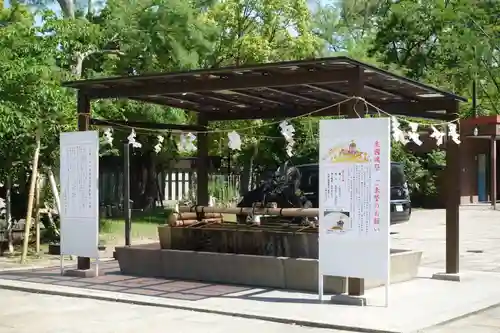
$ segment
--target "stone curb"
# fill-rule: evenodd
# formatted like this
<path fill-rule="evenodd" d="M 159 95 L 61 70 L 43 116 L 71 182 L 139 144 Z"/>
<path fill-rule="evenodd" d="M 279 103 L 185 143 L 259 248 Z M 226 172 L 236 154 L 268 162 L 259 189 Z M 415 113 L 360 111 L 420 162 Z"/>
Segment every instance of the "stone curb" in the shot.
<path fill-rule="evenodd" d="M 113 292 L 114 296 L 107 294 L 109 292 L 104 292 L 96 290 L 88 290 L 81 288 L 77 288 L 61 286 L 53 286 L 54 288 L 38 283 L 26 282 L 19 283 L 19 281 L 0 279 L 0 289 L 59 296 L 67 297 L 93 299 L 95 300 L 115 302 L 145 306 L 150 306 L 200 312 L 207 313 L 258 320 L 316 328 L 333 329 L 353 332 L 376 333 L 404 333 L 397 331 L 391 331 L 339 325 L 322 323 L 312 321 L 289 319 L 269 316 L 257 315 L 234 312 L 227 312 L 191 306 L 186 306 L 173 304 L 159 303 L 143 299 L 139 299 L 141 295 L 130 295 L 133 297 L 119 293 Z"/>

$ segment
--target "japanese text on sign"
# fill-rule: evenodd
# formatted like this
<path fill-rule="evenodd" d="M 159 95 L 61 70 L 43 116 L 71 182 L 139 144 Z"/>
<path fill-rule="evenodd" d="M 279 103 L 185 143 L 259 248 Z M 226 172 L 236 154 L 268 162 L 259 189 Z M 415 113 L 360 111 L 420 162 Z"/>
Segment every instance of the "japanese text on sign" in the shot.
<path fill-rule="evenodd" d="M 375 171 L 379 171 L 380 169 L 380 143 L 378 140 L 375 142 L 374 149 L 374 167 Z"/>
<path fill-rule="evenodd" d="M 380 180 L 377 176 L 376 178 L 375 189 L 375 196 L 374 194 L 375 202 L 374 217 L 373 221 L 375 230 L 379 230 L 380 220 Z M 380 141 L 376 140 L 374 146 L 374 168 L 377 173 L 380 169 L 380 156 L 381 152 Z"/>

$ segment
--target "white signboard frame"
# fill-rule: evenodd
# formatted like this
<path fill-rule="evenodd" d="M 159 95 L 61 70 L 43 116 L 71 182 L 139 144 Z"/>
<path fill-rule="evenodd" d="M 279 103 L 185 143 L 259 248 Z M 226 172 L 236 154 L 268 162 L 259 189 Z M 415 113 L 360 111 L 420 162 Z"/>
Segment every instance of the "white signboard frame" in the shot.
<path fill-rule="evenodd" d="M 390 118 L 365 118 L 357 119 L 320 120 L 319 164 L 319 242 L 318 285 L 319 299 L 323 300 L 323 276 L 335 276 L 384 280 L 386 287 L 386 305 L 388 305 L 390 276 Z"/>
<path fill-rule="evenodd" d="M 60 134 L 60 158 L 61 210 L 60 214 L 61 224 L 60 240 L 61 274 L 63 270 L 63 255 L 72 255 L 97 259 L 98 264 L 99 254 L 98 246 L 99 238 L 99 197 L 98 193 L 99 185 L 99 136 L 98 131 L 83 131 L 79 132 L 65 132 Z"/>

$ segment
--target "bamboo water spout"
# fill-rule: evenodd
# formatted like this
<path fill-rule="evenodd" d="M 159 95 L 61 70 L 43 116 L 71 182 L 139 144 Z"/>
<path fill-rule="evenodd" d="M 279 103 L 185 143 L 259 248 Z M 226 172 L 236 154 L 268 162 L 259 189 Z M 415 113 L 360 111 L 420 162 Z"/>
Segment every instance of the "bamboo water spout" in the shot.
<path fill-rule="evenodd" d="M 222 207 L 196 206 L 179 206 L 179 212 L 182 213 L 194 212 L 201 213 L 219 213 L 226 214 L 249 215 L 265 215 L 272 216 L 295 217 L 299 216 L 308 217 L 318 217 L 319 212 L 319 208 L 263 208 L 241 207 L 234 207 L 230 208 Z"/>

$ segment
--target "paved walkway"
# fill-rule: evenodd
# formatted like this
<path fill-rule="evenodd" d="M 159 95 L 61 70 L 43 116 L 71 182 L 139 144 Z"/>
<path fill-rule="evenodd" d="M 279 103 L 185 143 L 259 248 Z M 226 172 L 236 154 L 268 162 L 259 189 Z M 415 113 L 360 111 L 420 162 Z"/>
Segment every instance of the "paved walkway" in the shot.
<path fill-rule="evenodd" d="M 83 278 L 60 276 L 59 267 L 24 271 L 0 272 L 0 284 L 2 288 L 77 297 L 81 299 L 91 297 L 96 299 L 157 306 L 166 310 L 173 308 L 247 317 L 262 320 L 266 320 L 342 329 L 348 327 L 352 329 L 360 328 L 388 332 L 412 332 L 498 304 L 500 299 L 500 274 L 488 272 L 468 273 L 461 283 L 433 280 L 429 278 L 436 269 L 423 269 L 419 278 L 391 286 L 391 304 L 389 308 L 383 307 L 385 291 L 383 287 L 367 290 L 368 307 L 343 306 L 319 303 L 315 294 L 278 290 L 273 290 L 198 282 L 136 277 L 121 275 L 118 269 L 116 261 L 102 263 L 101 270 L 102 276 L 95 278 Z"/>
<path fill-rule="evenodd" d="M 500 307 L 496 307 L 468 317 L 442 325 L 437 326 L 422 333 L 496 333 L 500 332 Z"/>
<path fill-rule="evenodd" d="M 500 212 L 482 209 L 463 208 L 461 212 L 461 271 L 476 271 L 459 283 L 430 280 L 426 277 L 392 286 L 393 301 L 390 309 L 371 307 L 365 309 L 314 304 L 296 293 L 288 293 L 281 291 L 255 291 L 248 287 L 219 285 L 182 281 L 174 281 L 127 277 L 117 273 L 116 261 L 102 265 L 104 276 L 96 279 L 82 279 L 59 276 L 57 268 L 19 272 L 0 273 L 0 282 L 4 284 L 34 285 L 41 290 L 65 290 L 76 295 L 107 294 L 111 297 L 145 301 L 163 305 L 174 304 L 194 308 L 208 308 L 229 313 L 251 313 L 261 318 L 274 312 L 279 312 L 275 317 L 311 320 L 315 322 L 331 322 L 337 325 L 354 326 L 351 322 L 363 327 L 384 329 L 390 326 L 392 331 L 405 331 L 404 327 L 414 326 L 425 327 L 483 308 L 500 302 L 500 241 Z M 421 210 L 415 212 L 410 222 L 392 227 L 393 234 L 391 248 L 418 249 L 424 251 L 422 271 L 437 272 L 445 267 L 445 210 Z M 426 330 L 425 333 L 500 332 L 500 309 L 492 309 L 480 314 Z M 367 292 L 367 296 L 383 300 L 383 290 L 372 290 Z M 157 307 L 152 313 L 153 319 L 161 313 L 175 311 Z M 192 313 L 195 318 L 214 318 L 220 315 Z M 124 317 L 125 322 L 140 322 L 139 317 Z M 260 327 L 275 327 L 280 324 L 263 323 Z M 97 333 L 115 331 L 88 329 Z M 4 321 L 3 310 L 0 314 L 0 323 Z M 209 329 L 219 332 L 215 326 L 210 325 Z M 40 308 L 45 310 L 47 306 L 42 302 Z M 282 328 L 271 328 L 274 333 Z M 0 332 L 12 332 L 4 330 L 0 325 Z M 23 332 L 22 328 L 11 331 Z M 131 325 L 135 331 L 140 327 Z M 77 332 L 71 325 L 71 332 Z M 193 325 L 193 332 L 198 328 Z M 60 332 L 67 332 L 62 327 Z M 327 315 L 334 312 L 336 316 Z M 300 328 L 301 332 L 308 329 Z M 39 333 L 45 332 L 37 329 Z"/>
<path fill-rule="evenodd" d="M 76 303 L 73 298 L 4 290 L 0 290 L 0 299 L 9 301 L 2 306 L 0 313 L 0 332 L 5 333 L 50 333 L 54 332 L 63 333 L 130 333 L 155 333 L 171 329 L 181 333 L 253 333 L 257 331 L 264 333 L 348 333 L 344 331 L 313 328 L 248 319 L 189 311 L 110 302 L 87 299 L 80 299 Z M 423 331 L 421 333 L 500 333 L 500 306 L 469 317 L 444 325 Z M 23 317 L 30 320 L 22 320 Z"/>
<path fill-rule="evenodd" d="M 460 213 L 460 256 L 461 270 L 480 271 L 500 272 L 500 211 L 474 207 L 462 207 Z M 392 236 L 392 248 L 423 250 L 422 266 L 444 269 L 445 265 L 445 210 L 415 210 L 409 223 L 391 226 L 391 232 L 398 232 Z"/>
<path fill-rule="evenodd" d="M 0 332 L 5 333 L 121 333 L 154 333 L 171 331 L 178 333 L 286 333 L 341 333 L 341 331 L 312 328 L 248 319 L 189 311 L 118 303 L 86 299 L 79 299 L 76 303 L 74 298 L 10 291 L 0 289 L 0 299 L 4 300 L 0 314 Z"/>

